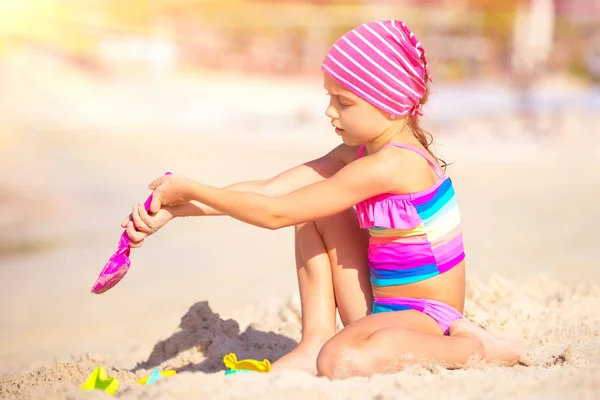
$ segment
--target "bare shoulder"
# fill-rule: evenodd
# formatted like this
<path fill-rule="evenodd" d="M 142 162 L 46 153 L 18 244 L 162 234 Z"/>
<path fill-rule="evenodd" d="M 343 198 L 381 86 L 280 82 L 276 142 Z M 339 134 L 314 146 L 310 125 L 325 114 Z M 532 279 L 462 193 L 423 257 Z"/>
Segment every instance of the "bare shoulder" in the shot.
<path fill-rule="evenodd" d="M 438 179 L 437 173 L 426 158 L 414 151 L 403 148 L 390 146 L 374 154 L 379 159 L 379 163 L 385 165 L 384 169 L 393 181 L 394 193 L 400 194 L 413 193 L 425 190 L 434 185 Z M 429 157 L 435 162 L 431 156 Z"/>

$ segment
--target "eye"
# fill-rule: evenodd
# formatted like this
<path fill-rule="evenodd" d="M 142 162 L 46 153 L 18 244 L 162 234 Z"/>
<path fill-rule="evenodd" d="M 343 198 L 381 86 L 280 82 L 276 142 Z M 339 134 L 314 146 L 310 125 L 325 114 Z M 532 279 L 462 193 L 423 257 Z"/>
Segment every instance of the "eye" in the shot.
<path fill-rule="evenodd" d="M 338 97 L 338 102 L 343 108 L 348 107 L 352 105 L 349 101 L 344 98 Z"/>

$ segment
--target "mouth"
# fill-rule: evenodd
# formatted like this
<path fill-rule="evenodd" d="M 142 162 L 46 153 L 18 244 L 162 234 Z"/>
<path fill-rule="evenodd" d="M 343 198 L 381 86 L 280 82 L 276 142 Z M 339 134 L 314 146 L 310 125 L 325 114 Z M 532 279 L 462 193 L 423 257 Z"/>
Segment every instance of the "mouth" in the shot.
<path fill-rule="evenodd" d="M 335 133 L 341 136 L 346 131 L 344 130 L 339 128 L 335 128 Z"/>

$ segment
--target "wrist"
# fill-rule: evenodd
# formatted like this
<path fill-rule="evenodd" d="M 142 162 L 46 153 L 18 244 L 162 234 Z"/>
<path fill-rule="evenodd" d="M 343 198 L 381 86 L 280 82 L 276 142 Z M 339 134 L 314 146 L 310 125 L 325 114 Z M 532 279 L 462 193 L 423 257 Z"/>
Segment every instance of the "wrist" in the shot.
<path fill-rule="evenodd" d="M 170 219 L 174 219 L 177 217 L 181 217 L 185 216 L 186 211 L 185 210 L 185 205 L 189 203 L 185 203 L 175 206 L 173 206 L 165 207 L 166 211 L 167 211 L 171 214 L 172 218 Z"/>
<path fill-rule="evenodd" d="M 196 197 L 199 187 L 203 187 L 202 186 L 199 182 L 193 181 L 189 181 L 189 182 L 185 191 L 185 196 L 184 198 L 186 203 L 188 203 L 192 201 L 198 201 L 198 200 L 194 198 Z"/>

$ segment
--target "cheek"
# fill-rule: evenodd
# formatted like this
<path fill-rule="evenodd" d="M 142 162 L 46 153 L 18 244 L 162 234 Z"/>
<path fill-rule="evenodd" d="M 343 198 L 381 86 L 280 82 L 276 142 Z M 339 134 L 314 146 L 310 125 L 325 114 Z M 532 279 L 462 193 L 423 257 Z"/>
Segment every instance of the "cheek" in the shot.
<path fill-rule="evenodd" d="M 356 113 L 357 114 L 347 115 L 342 121 L 347 131 L 355 137 L 367 140 L 377 136 L 385 129 L 380 118 L 373 118 L 373 116 Z"/>

